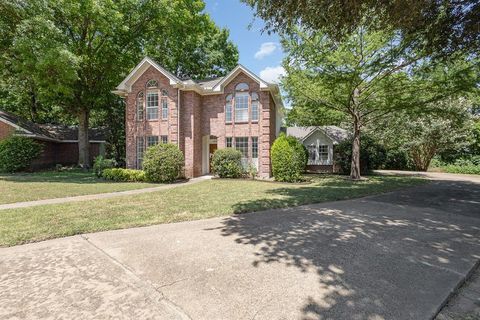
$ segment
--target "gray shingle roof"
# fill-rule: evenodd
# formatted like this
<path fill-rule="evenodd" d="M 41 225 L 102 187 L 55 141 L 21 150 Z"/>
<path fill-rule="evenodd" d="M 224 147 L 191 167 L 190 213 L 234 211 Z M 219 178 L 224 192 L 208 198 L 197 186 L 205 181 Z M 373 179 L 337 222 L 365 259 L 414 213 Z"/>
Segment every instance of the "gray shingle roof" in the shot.
<path fill-rule="evenodd" d="M 309 127 L 288 127 L 284 130 L 288 136 L 293 136 L 300 140 L 304 140 L 305 138 L 316 130 L 320 130 L 326 134 L 330 138 L 331 138 L 334 143 L 338 143 L 343 141 L 348 138 L 348 131 L 344 129 L 340 128 L 336 126 L 311 126 Z"/>
<path fill-rule="evenodd" d="M 49 124 L 37 124 L 5 111 L 0 110 L 0 117 L 21 128 L 17 133 L 22 134 L 29 132 L 40 139 L 57 140 L 61 141 L 68 140 L 78 140 L 78 127 L 74 126 L 57 125 Z M 105 141 L 105 129 L 101 128 L 89 128 L 89 139 L 96 141 Z"/>

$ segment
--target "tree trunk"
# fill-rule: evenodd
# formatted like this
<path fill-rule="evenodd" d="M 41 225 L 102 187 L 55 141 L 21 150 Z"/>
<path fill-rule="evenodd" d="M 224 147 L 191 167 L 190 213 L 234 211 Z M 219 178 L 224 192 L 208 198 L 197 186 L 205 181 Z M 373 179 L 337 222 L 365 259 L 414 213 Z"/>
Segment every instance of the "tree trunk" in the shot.
<path fill-rule="evenodd" d="M 353 139 L 352 144 L 352 148 L 351 169 L 350 178 L 353 180 L 357 180 L 361 179 L 360 164 L 360 122 L 359 118 L 356 114 L 354 117 Z"/>
<path fill-rule="evenodd" d="M 82 109 L 78 114 L 78 119 L 79 123 L 78 128 L 78 142 L 79 154 L 78 165 L 85 169 L 89 169 L 90 165 L 89 144 L 89 136 L 88 132 L 89 122 L 89 113 L 86 109 Z"/>

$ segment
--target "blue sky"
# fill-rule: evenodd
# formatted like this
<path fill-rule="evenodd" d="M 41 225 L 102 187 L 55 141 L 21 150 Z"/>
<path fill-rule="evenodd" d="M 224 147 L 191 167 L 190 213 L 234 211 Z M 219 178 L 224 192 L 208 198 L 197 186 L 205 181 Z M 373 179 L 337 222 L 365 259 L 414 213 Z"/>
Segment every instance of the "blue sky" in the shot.
<path fill-rule="evenodd" d="M 230 38 L 237 46 L 239 50 L 239 62 L 265 80 L 271 82 L 276 82 L 279 76 L 283 71 L 281 64 L 283 55 L 279 41 L 279 37 L 275 34 L 269 35 L 260 31 L 263 26 L 263 22 L 260 18 L 255 18 L 252 9 L 238 0 L 205 0 L 206 4 L 206 11 L 212 18 L 218 26 L 226 28 L 230 30 Z M 249 29 L 250 23 L 253 26 Z"/>

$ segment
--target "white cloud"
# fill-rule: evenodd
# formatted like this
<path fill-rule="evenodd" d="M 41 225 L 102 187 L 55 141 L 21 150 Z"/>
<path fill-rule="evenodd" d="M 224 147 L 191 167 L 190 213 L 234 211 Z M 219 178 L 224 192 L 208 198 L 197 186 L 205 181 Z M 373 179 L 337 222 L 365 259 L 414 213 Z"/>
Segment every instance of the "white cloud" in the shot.
<path fill-rule="evenodd" d="M 262 43 L 259 50 L 255 53 L 254 57 L 259 60 L 262 59 L 267 56 L 271 55 L 276 50 L 278 46 L 277 43 L 273 42 L 264 42 L 266 43 Z"/>
<path fill-rule="evenodd" d="M 268 82 L 273 83 L 277 83 L 279 82 L 281 77 L 285 75 L 285 69 L 281 66 L 277 66 L 275 67 L 267 67 L 264 69 L 260 71 L 260 78 Z"/>

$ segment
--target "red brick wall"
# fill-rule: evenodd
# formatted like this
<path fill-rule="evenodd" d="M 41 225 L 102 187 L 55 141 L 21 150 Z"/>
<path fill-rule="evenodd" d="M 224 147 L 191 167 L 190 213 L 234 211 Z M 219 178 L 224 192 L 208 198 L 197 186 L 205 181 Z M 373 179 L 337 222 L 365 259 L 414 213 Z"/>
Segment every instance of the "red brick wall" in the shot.
<path fill-rule="evenodd" d="M 218 148 L 225 148 L 225 137 L 258 137 L 259 145 L 259 176 L 270 176 L 271 169 L 270 160 L 270 147 L 275 137 L 275 109 L 272 97 L 268 91 L 261 91 L 258 84 L 245 74 L 241 73 L 230 82 L 226 86 L 223 94 L 208 95 L 202 96 L 193 91 L 182 91 L 180 98 L 180 137 L 179 146 L 185 156 L 185 173 L 187 178 L 202 175 L 202 136 L 213 136 L 217 137 Z M 136 137 L 152 135 L 168 135 L 170 142 L 177 143 L 177 90 L 169 85 L 169 80 L 152 66 L 132 85 L 132 91 L 126 99 L 126 133 L 127 167 L 136 168 Z M 255 92 L 260 96 L 260 114 L 259 121 L 239 124 L 225 124 L 225 101 L 227 95 L 234 93 L 235 86 L 242 81 L 249 85 L 250 93 Z M 169 95 L 169 121 L 136 121 L 136 99 L 138 92 L 145 91 L 146 82 L 151 79 L 158 80 L 160 88 L 168 89 Z M 251 157 L 251 142 L 249 138 L 249 157 Z"/>
<path fill-rule="evenodd" d="M 33 161 L 31 165 L 31 169 L 34 170 L 46 168 L 53 167 L 57 164 L 66 165 L 74 165 L 78 163 L 78 143 L 61 143 L 46 141 L 37 140 L 42 146 L 42 152 L 38 158 Z M 90 162 L 93 163 L 94 158 L 100 154 L 100 143 L 90 143 Z"/>
<path fill-rule="evenodd" d="M 0 140 L 7 138 L 10 135 L 15 131 L 15 128 L 1 121 L 0 122 Z"/>

